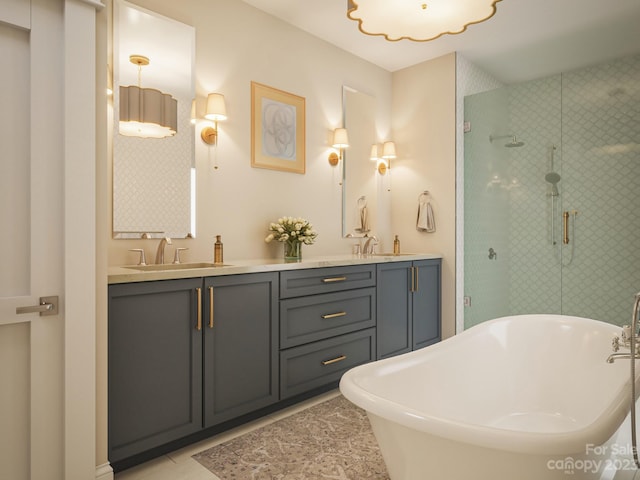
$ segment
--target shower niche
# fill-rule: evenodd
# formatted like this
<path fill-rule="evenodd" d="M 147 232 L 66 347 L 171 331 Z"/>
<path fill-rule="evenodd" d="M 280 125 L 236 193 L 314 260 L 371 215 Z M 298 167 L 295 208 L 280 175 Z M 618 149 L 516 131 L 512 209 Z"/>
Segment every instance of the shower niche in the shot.
<path fill-rule="evenodd" d="M 464 103 L 464 119 L 472 125 L 464 136 L 464 295 L 472 298 L 472 304 L 464 308 L 464 328 L 498 316 L 531 313 L 557 313 L 587 317 L 621 325 L 630 321 L 633 295 L 640 289 L 640 249 L 636 247 L 640 232 L 640 196 L 636 193 L 640 180 L 640 58 L 636 55 L 604 64 L 468 96 Z M 495 262 L 487 258 L 488 247 L 499 253 Z"/>

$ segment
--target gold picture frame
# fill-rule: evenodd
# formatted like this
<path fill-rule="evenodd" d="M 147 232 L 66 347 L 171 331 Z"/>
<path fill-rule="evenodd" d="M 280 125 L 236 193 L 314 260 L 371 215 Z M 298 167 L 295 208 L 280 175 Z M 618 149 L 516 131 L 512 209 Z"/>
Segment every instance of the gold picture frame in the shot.
<path fill-rule="evenodd" d="M 251 167 L 262 168 L 305 174 L 305 98 L 252 81 L 251 86 L 251 112 L 252 126 L 251 134 L 252 144 Z"/>

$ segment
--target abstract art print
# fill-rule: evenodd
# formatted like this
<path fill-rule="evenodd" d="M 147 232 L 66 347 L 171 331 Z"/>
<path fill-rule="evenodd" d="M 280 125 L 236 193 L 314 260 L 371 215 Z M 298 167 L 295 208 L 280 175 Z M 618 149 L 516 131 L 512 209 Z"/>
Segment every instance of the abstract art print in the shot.
<path fill-rule="evenodd" d="M 305 174 L 305 98 L 255 82 L 251 82 L 252 108 L 252 167 L 272 169 Z"/>

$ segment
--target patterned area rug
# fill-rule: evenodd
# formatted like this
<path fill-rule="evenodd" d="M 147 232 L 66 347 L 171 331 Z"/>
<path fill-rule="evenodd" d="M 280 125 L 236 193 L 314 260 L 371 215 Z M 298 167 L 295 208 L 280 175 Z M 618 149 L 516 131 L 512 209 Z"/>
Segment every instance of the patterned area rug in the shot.
<path fill-rule="evenodd" d="M 346 480 L 388 480 L 388 474 L 365 412 L 340 395 L 293 415 L 209 449 L 192 457 L 222 480 L 302 480 L 323 479 Z"/>

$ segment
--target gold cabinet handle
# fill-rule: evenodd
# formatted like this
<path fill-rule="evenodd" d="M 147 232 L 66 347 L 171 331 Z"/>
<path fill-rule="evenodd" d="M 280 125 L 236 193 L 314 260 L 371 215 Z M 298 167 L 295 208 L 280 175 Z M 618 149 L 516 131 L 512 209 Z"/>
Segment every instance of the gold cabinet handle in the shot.
<path fill-rule="evenodd" d="M 213 288 L 214 287 L 210 286 L 208 287 L 209 291 L 209 328 L 212 329 L 214 325 L 214 297 Z"/>
<path fill-rule="evenodd" d="M 346 316 L 347 313 L 344 311 L 340 312 L 338 312 L 330 314 L 326 314 L 321 316 L 322 319 L 330 319 L 338 317 Z"/>
<path fill-rule="evenodd" d="M 340 277 L 325 278 L 321 281 L 324 283 L 328 283 L 339 282 L 347 280 L 347 276 L 344 276 Z"/>
<path fill-rule="evenodd" d="M 566 211 L 563 214 L 563 244 L 566 244 L 565 245 L 569 243 L 569 213 L 570 212 Z"/>
<path fill-rule="evenodd" d="M 411 267 L 411 293 L 419 291 L 418 290 L 418 267 Z"/>
<path fill-rule="evenodd" d="M 202 289 L 200 288 L 196 288 L 197 298 L 197 323 L 196 328 L 199 332 L 202 328 Z"/>
<path fill-rule="evenodd" d="M 326 360 L 321 362 L 323 366 L 325 366 L 333 364 L 344 360 L 347 358 L 346 355 L 341 355 L 337 357 L 329 360 Z"/>

